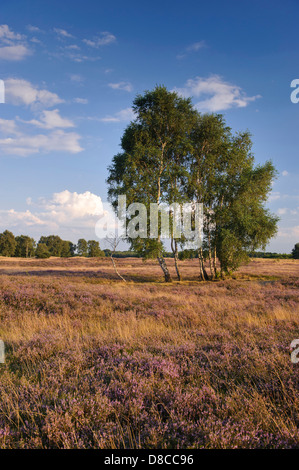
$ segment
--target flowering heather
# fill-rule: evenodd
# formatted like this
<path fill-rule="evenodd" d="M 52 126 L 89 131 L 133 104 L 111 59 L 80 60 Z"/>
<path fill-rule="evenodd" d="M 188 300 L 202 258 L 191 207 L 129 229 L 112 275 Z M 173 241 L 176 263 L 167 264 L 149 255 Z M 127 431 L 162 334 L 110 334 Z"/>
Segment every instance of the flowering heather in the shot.
<path fill-rule="evenodd" d="M 111 263 L 106 259 L 69 259 L 27 260 L 0 258 L 0 337 L 5 343 L 6 363 L 0 365 L 0 448 L 277 448 L 299 448 L 298 413 L 298 380 L 299 364 L 292 364 L 290 356 L 290 342 L 299 336 L 299 260 L 255 260 L 237 272 L 234 279 L 203 283 L 197 281 L 198 269 L 196 260 L 182 262 L 183 281 L 169 284 L 154 280 L 159 276 L 159 267 L 155 263 L 132 259 L 117 259 L 120 272 L 128 279 L 126 284 L 116 277 Z"/>

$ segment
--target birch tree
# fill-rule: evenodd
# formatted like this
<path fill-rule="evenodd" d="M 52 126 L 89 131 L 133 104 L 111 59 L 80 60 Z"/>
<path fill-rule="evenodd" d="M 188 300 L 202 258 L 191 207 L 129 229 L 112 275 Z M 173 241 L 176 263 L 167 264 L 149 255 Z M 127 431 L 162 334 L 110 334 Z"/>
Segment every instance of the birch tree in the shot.
<path fill-rule="evenodd" d="M 137 119 L 127 127 L 121 141 L 122 152 L 115 156 L 109 170 L 108 187 L 109 198 L 116 210 L 117 204 L 117 196 L 125 193 L 128 203 L 137 202 L 142 203 L 146 206 L 148 215 L 148 232 L 150 224 L 150 206 L 153 202 L 160 208 L 162 203 L 171 204 L 178 196 L 182 199 L 182 193 L 178 190 L 181 178 L 184 173 L 185 163 L 190 146 L 190 141 L 189 137 L 195 113 L 192 107 L 190 99 L 181 98 L 176 93 L 167 91 L 165 87 L 158 86 L 153 90 L 137 96 L 132 106 Z M 157 238 L 144 238 L 128 239 L 133 249 L 145 258 L 157 258 L 166 282 L 172 281 L 165 259 L 161 233 L 159 229 Z"/>

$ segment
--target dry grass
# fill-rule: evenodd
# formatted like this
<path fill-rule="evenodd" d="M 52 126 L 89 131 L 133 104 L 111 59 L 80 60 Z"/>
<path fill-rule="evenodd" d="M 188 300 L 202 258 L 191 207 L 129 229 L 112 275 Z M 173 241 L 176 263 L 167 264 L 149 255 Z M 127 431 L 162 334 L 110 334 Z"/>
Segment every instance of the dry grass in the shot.
<path fill-rule="evenodd" d="M 0 258 L 0 337 L 6 344 L 6 363 L 0 367 L 0 448 L 130 448 L 190 448 L 195 447 L 216 448 L 293 448 L 299 445 L 298 420 L 298 364 L 292 364 L 290 358 L 290 342 L 299 335 L 299 260 L 255 260 L 238 272 L 235 279 L 204 283 L 198 282 L 197 260 L 182 262 L 183 282 L 164 284 L 156 262 L 143 263 L 140 259 L 117 259 L 120 272 L 129 280 L 126 284 L 117 279 L 109 259 L 69 259 L 27 260 Z"/>

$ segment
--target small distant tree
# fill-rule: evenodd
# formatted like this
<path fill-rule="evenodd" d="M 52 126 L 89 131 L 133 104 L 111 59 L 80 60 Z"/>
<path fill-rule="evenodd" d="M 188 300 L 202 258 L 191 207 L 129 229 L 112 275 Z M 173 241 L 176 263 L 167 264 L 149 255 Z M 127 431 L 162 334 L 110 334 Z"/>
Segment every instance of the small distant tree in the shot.
<path fill-rule="evenodd" d="M 101 257 L 105 256 L 104 252 L 100 249 L 100 246 L 98 241 L 93 240 L 89 240 L 88 243 L 88 257 Z"/>
<path fill-rule="evenodd" d="M 50 253 L 50 256 L 61 257 L 64 245 L 64 241 L 58 236 L 56 235 L 51 235 L 49 236 L 42 236 L 39 241 L 39 243 L 45 244 L 47 246 Z"/>
<path fill-rule="evenodd" d="M 295 244 L 295 245 L 292 251 L 292 257 L 295 259 L 299 259 L 299 243 Z"/>
<path fill-rule="evenodd" d="M 87 257 L 88 255 L 88 244 L 86 240 L 82 238 L 78 240 L 77 247 L 77 252 L 79 256 Z"/>
<path fill-rule="evenodd" d="M 46 244 L 44 243 L 38 243 L 35 254 L 37 258 L 45 259 L 50 257 L 51 255 L 49 250 Z"/>
<path fill-rule="evenodd" d="M 62 242 L 61 257 L 70 257 L 74 256 L 76 248 L 76 245 L 74 244 L 70 241 L 64 241 Z"/>
<path fill-rule="evenodd" d="M 23 258 L 33 257 L 35 253 L 36 243 L 34 239 L 29 237 L 29 236 L 24 235 L 20 235 L 15 238 L 16 243 L 16 247 L 14 256 L 19 257 L 25 257 Z"/>
<path fill-rule="evenodd" d="M 9 257 L 14 256 L 16 247 L 17 244 L 14 236 L 12 232 L 5 230 L 4 232 L 0 234 L 0 255 L 3 256 L 7 256 Z"/>

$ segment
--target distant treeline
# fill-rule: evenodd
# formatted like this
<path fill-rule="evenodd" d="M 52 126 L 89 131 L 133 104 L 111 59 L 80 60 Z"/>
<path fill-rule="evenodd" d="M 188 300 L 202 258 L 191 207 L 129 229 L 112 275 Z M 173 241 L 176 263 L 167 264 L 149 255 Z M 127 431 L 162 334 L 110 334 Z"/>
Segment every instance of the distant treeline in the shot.
<path fill-rule="evenodd" d="M 266 258 L 285 259 L 289 259 L 293 258 L 293 256 L 291 252 L 290 254 L 284 253 L 266 252 L 254 252 L 249 255 L 249 257 L 254 258 Z"/>
<path fill-rule="evenodd" d="M 42 236 L 37 243 L 33 238 L 25 235 L 14 236 L 12 232 L 7 230 L 0 234 L 0 256 L 17 257 L 30 258 L 34 257 L 39 258 L 49 258 L 50 256 L 61 257 L 83 256 L 88 257 L 103 257 L 107 254 L 101 249 L 98 241 L 92 240 L 79 239 L 77 245 L 70 241 L 62 240 L 58 235 Z"/>
<path fill-rule="evenodd" d="M 0 234 L 0 256 L 31 258 L 49 258 L 50 256 L 59 257 L 71 257 L 75 256 L 90 257 L 110 257 L 113 252 L 109 249 L 102 250 L 98 241 L 92 240 L 86 240 L 82 238 L 78 240 L 77 245 L 70 241 L 62 240 L 58 235 L 42 236 L 37 243 L 32 237 L 24 235 L 16 236 L 11 232 L 7 230 Z M 269 252 L 253 252 L 248 255 L 252 258 L 271 258 L 282 259 L 299 258 L 299 244 L 296 244 L 291 254 L 285 254 Z M 114 251 L 112 255 L 116 258 L 140 257 L 140 255 L 133 251 Z M 198 252 L 191 250 L 184 250 L 178 253 L 180 260 L 198 258 Z M 171 252 L 164 252 L 164 258 L 173 258 L 174 254 Z"/>

